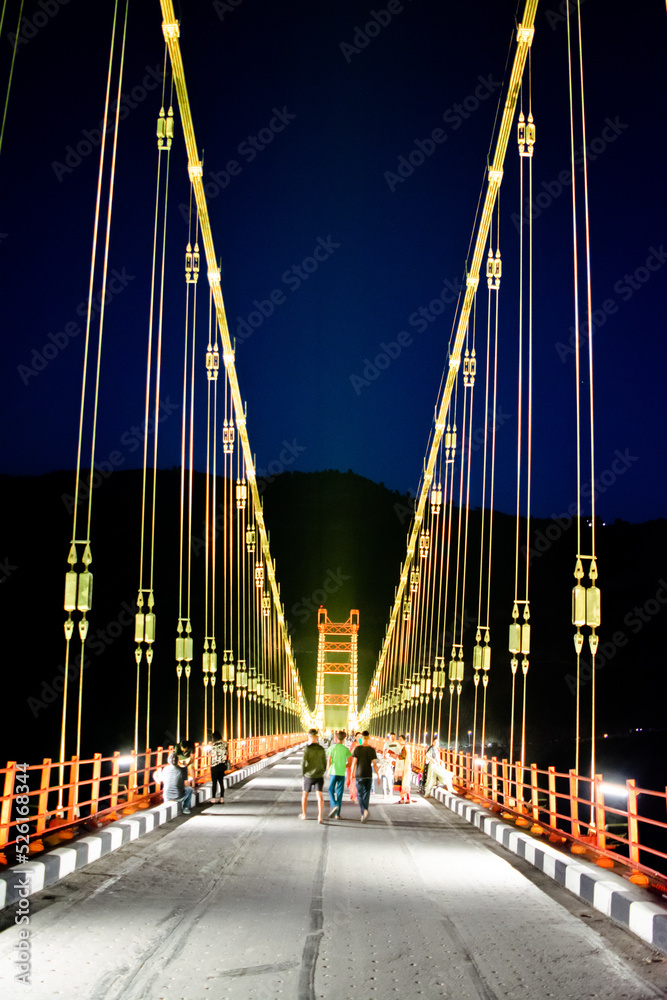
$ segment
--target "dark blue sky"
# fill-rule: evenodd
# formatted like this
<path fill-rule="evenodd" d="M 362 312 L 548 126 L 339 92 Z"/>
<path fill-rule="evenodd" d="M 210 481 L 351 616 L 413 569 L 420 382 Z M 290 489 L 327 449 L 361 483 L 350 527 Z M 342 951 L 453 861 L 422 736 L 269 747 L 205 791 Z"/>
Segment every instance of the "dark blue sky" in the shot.
<path fill-rule="evenodd" d="M 184 0 L 180 5 L 182 51 L 204 174 L 230 329 L 238 334 L 237 365 L 258 471 L 342 469 L 405 491 L 417 489 L 453 322 L 456 285 L 462 275 L 515 23 L 516 3 L 413 0 L 374 5 L 346 0 L 295 2 Z M 97 167 L 96 131 L 102 117 L 112 6 L 108 1 L 26 2 L 0 167 L 0 318 L 5 364 L 0 472 L 33 474 L 74 467 L 83 347 L 81 303 L 86 301 Z M 667 237 L 665 205 L 664 5 L 656 0 L 625 4 L 588 0 L 582 5 L 589 152 L 597 433 L 598 514 L 638 521 L 664 516 L 664 301 Z M 537 127 L 534 182 L 535 299 L 534 514 L 564 514 L 575 499 L 573 317 L 569 167 L 565 24 L 561 0 L 545 0 L 538 8 L 533 55 L 533 110 Z M 156 154 L 154 133 L 164 50 L 158 1 L 131 1 L 110 261 L 115 276 L 105 322 L 98 460 L 136 468 L 140 454 Z M 501 242 L 504 271 L 501 305 L 497 507 L 512 512 L 515 488 L 518 157 L 512 135 L 501 193 Z M 177 128 L 172 161 L 161 466 L 179 464 L 185 225 L 188 185 L 182 136 Z M 9 6 L 0 46 L 0 70 L 6 83 L 18 0 Z M 478 380 L 473 427 L 483 426 L 483 386 Z M 472 503 L 480 504 L 479 479 L 474 480 Z M 207 317 L 201 309 L 202 353 Z M 203 435 L 196 460 L 203 469 Z M 204 401 L 203 353 L 199 397 Z"/>

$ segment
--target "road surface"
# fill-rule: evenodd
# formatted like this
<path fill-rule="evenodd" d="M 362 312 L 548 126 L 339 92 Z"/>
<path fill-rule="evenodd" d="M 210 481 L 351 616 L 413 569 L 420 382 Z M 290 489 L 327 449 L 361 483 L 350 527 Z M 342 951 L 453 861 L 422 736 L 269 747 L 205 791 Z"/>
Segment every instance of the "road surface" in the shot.
<path fill-rule="evenodd" d="M 600 1000 L 637 1000 L 667 996 L 667 964 L 661 956 L 437 803 L 422 800 L 405 807 L 372 798 L 370 821 L 361 824 L 357 805 L 344 800 L 342 820 L 317 824 L 313 792 L 310 796 L 308 820 L 300 822 L 301 752 L 296 752 L 226 793 L 226 804 L 199 808 L 73 874 L 30 899 L 31 986 L 15 981 L 13 959 L 18 938 L 14 905 L 6 908 L 0 936 L 0 992 L 3 998 L 28 997 L 124 1000 L 389 1000 L 394 997 L 463 1000 L 596 998 Z"/>

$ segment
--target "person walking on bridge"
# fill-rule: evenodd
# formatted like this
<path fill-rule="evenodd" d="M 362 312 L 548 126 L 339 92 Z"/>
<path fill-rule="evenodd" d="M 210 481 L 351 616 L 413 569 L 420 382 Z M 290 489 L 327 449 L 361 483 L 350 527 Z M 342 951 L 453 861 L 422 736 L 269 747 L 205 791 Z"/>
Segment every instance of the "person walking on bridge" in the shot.
<path fill-rule="evenodd" d="M 356 780 L 357 795 L 361 812 L 361 822 L 365 822 L 369 814 L 369 804 L 373 773 L 378 776 L 377 754 L 375 748 L 369 744 L 370 733 L 365 730 L 362 734 L 362 744 L 355 747 L 352 756 L 352 764 L 351 781 Z"/>
<path fill-rule="evenodd" d="M 346 768 L 347 762 L 351 755 L 350 751 L 345 744 L 345 732 L 341 730 L 336 735 L 336 742 L 328 749 L 327 753 L 329 764 L 329 795 L 331 807 L 329 818 L 340 818 L 346 775 Z"/>
<path fill-rule="evenodd" d="M 395 788 L 400 794 L 400 799 L 396 804 L 409 804 L 412 776 L 412 764 L 411 751 L 404 735 L 399 735 L 400 752 L 398 758 L 394 776 Z"/>
<path fill-rule="evenodd" d="M 325 751 L 318 741 L 318 729 L 312 728 L 308 732 L 309 741 L 304 751 L 302 765 L 303 785 L 301 819 L 306 820 L 307 802 L 308 795 L 311 790 L 315 790 L 318 804 L 318 822 L 323 824 L 323 792 L 324 776 L 327 765 L 327 760 Z"/>

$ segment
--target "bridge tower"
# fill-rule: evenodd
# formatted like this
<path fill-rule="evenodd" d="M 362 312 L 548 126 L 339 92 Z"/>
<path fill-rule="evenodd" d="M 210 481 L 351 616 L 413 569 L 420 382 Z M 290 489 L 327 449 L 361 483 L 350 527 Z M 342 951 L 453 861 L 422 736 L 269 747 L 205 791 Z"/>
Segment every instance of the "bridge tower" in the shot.
<path fill-rule="evenodd" d="M 347 622 L 335 623 L 330 621 L 325 608 L 320 607 L 318 614 L 318 629 L 319 633 L 314 724 L 321 729 L 356 729 L 358 724 L 357 651 L 357 641 L 359 626 L 359 610 L 351 610 Z"/>

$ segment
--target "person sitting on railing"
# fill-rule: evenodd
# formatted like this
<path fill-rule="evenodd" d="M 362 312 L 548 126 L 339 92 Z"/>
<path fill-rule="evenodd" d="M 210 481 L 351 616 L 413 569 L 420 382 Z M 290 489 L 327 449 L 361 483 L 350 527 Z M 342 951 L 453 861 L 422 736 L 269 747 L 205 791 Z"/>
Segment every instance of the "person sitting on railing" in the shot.
<path fill-rule="evenodd" d="M 211 793 L 212 796 L 210 800 L 212 804 L 224 804 L 224 776 L 228 768 L 228 746 L 227 742 L 223 740 L 220 731 L 216 730 L 212 734 L 212 744 L 210 750 L 210 758 L 211 780 L 212 784 Z M 218 785 L 220 792 L 220 796 L 216 798 L 216 791 Z"/>
<path fill-rule="evenodd" d="M 194 791 L 193 787 L 194 783 L 193 779 L 188 776 L 187 769 L 178 765 L 178 756 L 177 752 L 170 752 L 168 759 L 168 764 L 162 769 L 161 778 L 163 789 L 163 802 L 176 801 L 184 814 L 190 814 Z"/>
<path fill-rule="evenodd" d="M 192 785 L 196 783 L 194 744 L 183 739 L 179 744 L 176 750 L 177 756 L 177 765 L 186 769 L 187 775 L 191 780 Z"/>

